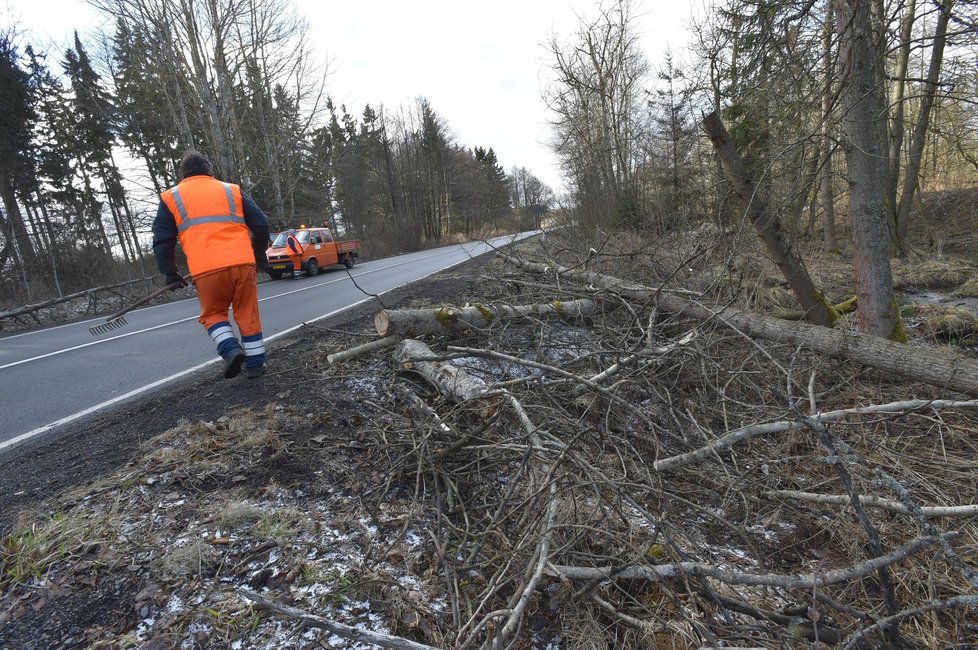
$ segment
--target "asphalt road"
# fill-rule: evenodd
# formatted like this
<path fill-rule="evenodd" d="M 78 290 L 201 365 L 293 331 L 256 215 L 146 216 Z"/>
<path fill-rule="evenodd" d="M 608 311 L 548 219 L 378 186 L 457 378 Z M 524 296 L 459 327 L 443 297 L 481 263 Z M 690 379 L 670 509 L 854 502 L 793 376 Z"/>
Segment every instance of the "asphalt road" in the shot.
<path fill-rule="evenodd" d="M 105 319 L 94 319 L 0 337 L 0 452 L 86 416 L 134 398 L 205 368 L 219 377 L 220 368 L 213 344 L 197 321 L 199 310 L 196 296 L 188 299 L 136 310 L 126 315 L 127 325 L 97 337 L 90 335 L 89 327 Z M 259 284 L 259 300 L 265 341 L 272 341 L 306 323 L 319 320 L 371 299 L 367 294 L 381 294 L 489 251 L 491 246 L 479 241 L 356 264 L 351 274 L 356 285 L 341 267 L 312 277 Z M 506 245 L 515 237 L 502 237 L 488 242 L 493 246 Z M 270 355 L 269 366 L 274 369 L 274 355 Z M 243 375 L 232 381 L 248 381 Z M 527 232 L 514 238 L 533 235 Z"/>

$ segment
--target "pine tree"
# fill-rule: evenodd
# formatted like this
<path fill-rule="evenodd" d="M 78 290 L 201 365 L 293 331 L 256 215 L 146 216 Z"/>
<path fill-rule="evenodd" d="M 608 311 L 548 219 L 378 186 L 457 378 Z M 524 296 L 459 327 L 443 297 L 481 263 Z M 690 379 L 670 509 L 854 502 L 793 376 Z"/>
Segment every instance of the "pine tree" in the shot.
<path fill-rule="evenodd" d="M 17 193 L 22 190 L 26 179 L 31 178 L 34 172 L 31 160 L 31 138 L 33 126 L 37 118 L 31 91 L 28 72 L 21 66 L 20 55 L 14 41 L 14 34 L 10 31 L 0 33 L 0 196 L 3 202 L 5 218 L 0 214 L 0 221 L 6 246 L 16 245 L 15 251 L 27 271 L 33 271 L 37 264 L 37 255 L 25 225 L 17 199 Z"/>

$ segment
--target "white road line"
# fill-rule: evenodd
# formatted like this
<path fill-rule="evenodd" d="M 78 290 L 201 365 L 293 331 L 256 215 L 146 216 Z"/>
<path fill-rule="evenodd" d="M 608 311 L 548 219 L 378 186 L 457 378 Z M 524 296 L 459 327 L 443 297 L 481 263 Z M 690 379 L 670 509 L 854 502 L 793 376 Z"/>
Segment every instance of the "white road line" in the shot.
<path fill-rule="evenodd" d="M 1 370 L 59 355 L 96 345 L 108 343 L 115 340 L 137 335 L 178 324 L 197 320 L 198 316 L 193 316 L 160 324 L 146 328 L 106 338 L 102 338 L 89 342 L 27 358 L 6 364 L 0 366 Z M 349 278 L 344 275 L 343 277 L 304 286 L 293 290 L 281 292 L 259 299 L 260 303 L 266 301 L 348 280 Z M 370 274 L 411 263 L 419 260 L 406 260 L 396 264 L 357 273 L 354 277 L 358 278 Z M 160 307 L 166 305 L 158 305 L 154 307 Z"/>
<path fill-rule="evenodd" d="M 211 360 L 156 381 L 121 395 L 32 430 L 9 440 L 0 442 L 0 453 L 32 438 L 79 419 L 164 385 L 176 379 L 187 375 L 220 361 L 220 357 Z M 308 324 L 331 317 L 370 301 L 374 297 L 368 297 L 357 302 L 346 306 L 287 329 L 265 338 L 265 341 L 271 341 L 290 333 Z M 470 256 L 456 262 L 409 281 L 400 284 L 379 294 L 382 295 L 435 274 L 452 268 L 470 260 Z M 329 283 L 324 283 L 316 286 L 322 286 Z"/>

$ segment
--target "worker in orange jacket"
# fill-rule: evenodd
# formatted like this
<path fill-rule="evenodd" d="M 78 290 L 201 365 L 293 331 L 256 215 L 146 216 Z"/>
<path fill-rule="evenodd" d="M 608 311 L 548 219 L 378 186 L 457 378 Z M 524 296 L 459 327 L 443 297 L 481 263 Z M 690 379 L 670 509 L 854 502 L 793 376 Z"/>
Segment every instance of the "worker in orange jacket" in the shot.
<path fill-rule="evenodd" d="M 293 280 L 301 277 L 303 247 L 301 243 L 297 238 L 295 229 L 290 229 L 286 241 L 287 246 L 290 251 L 290 255 L 293 265 Z"/>
<path fill-rule="evenodd" d="M 175 259 L 175 246 L 178 240 L 184 251 L 201 308 L 199 320 L 216 344 L 218 354 L 224 359 L 224 377 L 229 379 L 238 375 L 244 365 L 248 378 L 257 378 L 265 372 L 265 353 L 258 303 L 256 268 L 267 269 L 265 251 L 269 236 L 269 227 L 266 215 L 238 185 L 222 182 L 214 178 L 212 165 L 207 157 L 196 151 L 187 151 L 181 163 L 182 180 L 178 185 L 163 192 L 153 226 L 153 246 L 159 269 L 168 284 L 187 285 L 177 271 Z M 231 328 L 229 308 L 233 308 L 234 319 L 241 336 L 240 342 Z"/>

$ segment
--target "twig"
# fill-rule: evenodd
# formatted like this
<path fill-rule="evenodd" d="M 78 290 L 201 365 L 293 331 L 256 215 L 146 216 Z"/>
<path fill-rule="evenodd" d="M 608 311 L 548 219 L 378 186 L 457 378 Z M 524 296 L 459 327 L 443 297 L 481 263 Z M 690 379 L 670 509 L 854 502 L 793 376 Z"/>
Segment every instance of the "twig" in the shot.
<path fill-rule="evenodd" d="M 883 548 L 879 530 L 869 517 L 862 505 L 851 475 L 845 464 L 841 460 L 833 463 L 836 473 L 850 497 L 850 502 L 868 538 L 869 551 L 876 557 L 883 556 Z M 840 445 L 829 429 L 823 422 L 803 414 L 796 403 L 792 403 L 791 408 L 799 418 L 814 432 L 829 455 L 836 456 Z M 889 614 L 895 614 L 898 610 L 896 596 L 892 578 L 887 565 L 879 566 L 878 572 L 883 595 L 883 600 Z M 899 628 L 885 628 L 890 641 L 896 644 L 900 641 Z M 843 452 L 852 452 L 848 445 L 843 444 Z"/>
<path fill-rule="evenodd" d="M 883 629 L 906 618 L 933 611 L 941 611 L 957 607 L 973 607 L 978 606 L 978 596 L 974 595 L 959 596 L 940 601 L 931 601 L 918 606 L 906 609 L 884 618 L 878 620 L 873 624 L 854 633 L 848 638 L 843 650 L 847 650 L 857 647 L 859 641 L 872 632 Z"/>
<path fill-rule="evenodd" d="M 849 495 L 833 494 L 821 494 L 791 490 L 775 490 L 762 493 L 772 497 L 776 496 L 819 504 L 834 505 L 847 505 L 851 502 Z M 930 517 L 964 517 L 978 515 L 978 504 L 970 504 L 955 506 L 924 506 L 920 508 L 924 515 Z M 899 502 L 868 495 L 858 495 L 860 502 L 865 506 L 881 509 L 905 515 L 914 514 L 911 510 Z"/>
<path fill-rule="evenodd" d="M 613 575 L 618 579 L 632 579 L 658 581 L 686 574 L 712 578 L 728 584 L 781 587 L 787 589 L 809 589 L 837 584 L 858 578 L 905 559 L 912 554 L 937 542 L 934 538 L 921 536 L 888 554 L 876 557 L 847 567 L 814 574 L 789 575 L 781 574 L 754 574 L 730 570 L 699 562 L 680 562 L 671 564 L 634 566 L 619 570 L 615 567 L 587 567 L 554 565 L 555 574 L 575 580 L 591 580 Z M 953 538 L 958 533 L 945 533 L 942 537 Z"/>
<path fill-rule="evenodd" d="M 582 383 L 603 396 L 620 405 L 652 428 L 662 430 L 647 415 L 630 403 L 610 390 L 568 371 L 549 365 L 498 352 L 483 349 L 453 346 L 447 346 L 447 350 L 472 356 L 479 356 L 501 360 L 542 370 Z"/>
<path fill-rule="evenodd" d="M 746 426 L 730 432 L 699 449 L 656 461 L 653 466 L 655 470 L 662 472 L 672 470 L 709 457 L 742 441 L 755 436 L 803 428 L 805 424 L 797 420 L 792 420 Z M 821 422 L 833 422 L 852 415 L 883 413 L 904 413 L 926 408 L 938 409 L 951 408 L 978 409 L 978 400 L 910 400 L 834 411 L 812 416 L 814 420 Z"/>

